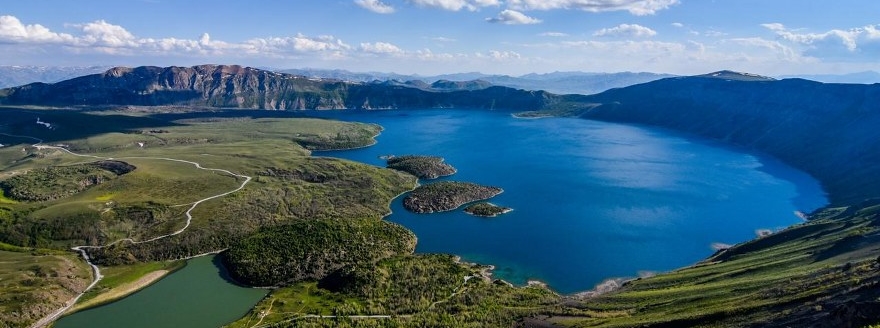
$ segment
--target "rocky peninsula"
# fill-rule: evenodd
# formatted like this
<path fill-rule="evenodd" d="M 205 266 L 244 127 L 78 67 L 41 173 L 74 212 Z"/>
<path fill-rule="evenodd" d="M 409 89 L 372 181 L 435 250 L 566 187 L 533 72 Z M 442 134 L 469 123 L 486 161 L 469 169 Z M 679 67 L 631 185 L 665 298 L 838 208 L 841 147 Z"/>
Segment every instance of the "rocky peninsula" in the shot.
<path fill-rule="evenodd" d="M 386 159 L 386 164 L 388 168 L 406 172 L 411 174 L 421 179 L 435 179 L 443 176 L 447 176 L 457 173 L 456 169 L 450 165 L 444 162 L 443 157 L 432 156 L 410 155 L 405 155 L 401 156 L 391 156 Z"/>
<path fill-rule="evenodd" d="M 420 186 L 411 192 L 403 201 L 403 206 L 408 210 L 417 213 L 429 213 L 453 210 L 464 204 L 476 201 L 488 199 L 502 192 L 501 188 L 489 186 L 484 186 L 472 183 L 464 182 L 442 181 Z"/>

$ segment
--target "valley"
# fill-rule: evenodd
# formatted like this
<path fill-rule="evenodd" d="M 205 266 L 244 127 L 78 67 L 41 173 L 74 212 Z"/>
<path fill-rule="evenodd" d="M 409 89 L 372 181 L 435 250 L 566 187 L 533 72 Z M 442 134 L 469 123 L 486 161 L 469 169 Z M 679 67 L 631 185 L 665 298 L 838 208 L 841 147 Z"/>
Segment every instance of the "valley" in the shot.
<path fill-rule="evenodd" d="M 736 73 L 665 79 L 590 96 L 552 94 L 495 87 L 478 90 L 428 91 L 404 87 L 307 80 L 242 67 L 202 66 L 190 68 L 150 68 L 120 69 L 50 85 L 34 85 L 0 91 L 3 121 L 0 131 L 0 161 L 4 194 L 0 201 L 0 224 L 4 262 L 35 263 L 6 285 L 0 305 L 10 326 L 25 327 L 58 308 L 63 299 L 52 299 L 53 307 L 17 308 L 12 304 L 44 304 L 45 289 L 13 288 L 18 285 L 65 289 L 60 298 L 82 292 L 93 278 L 86 263 L 67 250 L 79 245 L 95 264 L 119 277 L 88 292 L 82 299 L 102 299 L 117 286 L 133 283 L 158 270 L 178 270 L 181 259 L 220 250 L 235 279 L 253 285 L 278 287 L 231 327 L 274 324 L 304 326 L 478 326 L 549 325 L 607 327 L 790 325 L 864 326 L 877 323 L 877 253 L 880 249 L 877 200 L 878 169 L 876 124 L 880 115 L 872 106 L 880 96 L 878 85 L 829 85 L 801 80 L 758 79 Z M 769 154 L 819 179 L 831 203 L 807 216 L 808 220 L 763 237 L 725 247 L 692 266 L 622 282 L 613 291 L 561 295 L 539 284 L 517 287 L 492 277 L 483 265 L 466 263 L 448 255 L 420 255 L 412 232 L 382 218 L 396 205 L 391 200 L 416 187 L 417 177 L 397 170 L 319 155 L 320 150 L 358 149 L 374 144 L 381 128 L 376 125 L 303 117 L 311 112 L 244 111 L 227 107 L 271 109 L 344 109 L 368 114 L 368 108 L 410 108 L 448 108 L 510 113 L 533 111 L 526 116 L 566 116 L 667 128 Z M 180 88 L 176 80 L 151 79 L 159 74 L 192 75 L 202 83 Z M 181 106 L 181 113 L 130 111 L 128 106 Z M 118 161 L 135 169 L 120 175 L 97 160 Z M 517 208 L 497 221 L 513 220 L 527 211 Z M 809 90 L 803 98 L 785 97 L 795 90 Z M 57 186 L 37 182 L 50 175 Z M 758 215 L 731 211 L 731 217 Z M 25 104 L 71 107 L 20 107 Z M 54 127 L 33 124 L 37 119 Z"/>

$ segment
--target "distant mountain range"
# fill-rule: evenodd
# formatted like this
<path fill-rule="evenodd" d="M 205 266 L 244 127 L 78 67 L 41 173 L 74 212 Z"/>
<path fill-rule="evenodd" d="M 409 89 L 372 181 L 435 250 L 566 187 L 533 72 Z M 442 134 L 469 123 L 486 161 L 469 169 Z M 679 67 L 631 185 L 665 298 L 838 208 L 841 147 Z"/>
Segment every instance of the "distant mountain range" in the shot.
<path fill-rule="evenodd" d="M 390 108 L 499 108 L 518 110 L 533 110 L 546 107 L 555 97 L 545 91 L 529 91 L 491 85 L 480 81 L 463 82 L 441 81 L 430 84 L 416 82 L 378 81 L 368 83 L 306 77 L 234 65 L 202 65 L 190 67 L 158 67 L 146 66 L 134 68 L 116 67 L 103 73 L 84 76 L 52 84 L 36 83 L 0 90 L 0 104 L 15 105 L 83 106 L 124 105 L 158 106 L 163 105 L 265 109 L 367 109 Z"/>
<path fill-rule="evenodd" d="M 427 76 L 377 72 L 354 72 L 337 69 L 286 69 L 264 68 L 266 70 L 312 78 L 333 79 L 352 82 L 388 82 L 416 87 L 429 86 L 437 82 L 441 84 L 469 82 L 471 88 L 495 86 L 505 86 L 518 89 L 531 90 L 542 90 L 557 94 L 578 94 L 589 95 L 615 88 L 619 88 L 675 76 L 677 75 L 639 72 L 595 73 L 573 71 L 569 72 L 535 73 L 517 76 L 484 74 L 477 72 L 472 72 Z M 0 66 L 0 88 L 19 86 L 36 82 L 53 83 L 85 75 L 101 73 L 111 68 L 110 66 L 66 67 L 59 66 Z M 872 71 L 858 72 L 860 73 L 815 75 L 782 75 L 778 79 L 798 78 L 828 83 L 848 83 L 867 84 L 880 83 L 880 72 Z M 470 83 L 477 80 L 480 82 Z"/>
<path fill-rule="evenodd" d="M 427 83 L 431 83 L 435 81 L 455 81 L 459 82 L 477 80 L 484 81 L 494 85 L 529 90 L 542 90 L 558 94 L 593 94 L 607 90 L 656 80 L 669 77 L 673 77 L 676 75 L 639 72 L 599 73 L 573 72 L 557 72 L 541 74 L 534 73 L 520 76 L 492 75 L 475 72 L 450 74 L 431 76 L 407 75 L 374 72 L 364 73 L 356 73 L 344 70 L 304 69 L 285 69 L 276 71 L 310 77 L 337 79 L 347 81 L 364 82 L 393 80 L 403 82 L 421 81 Z"/>
<path fill-rule="evenodd" d="M 866 71 L 854 73 L 845 74 L 805 75 L 792 75 L 782 76 L 779 78 L 799 78 L 821 82 L 830 83 L 845 83 L 868 84 L 880 83 L 880 72 L 872 71 Z"/>
<path fill-rule="evenodd" d="M 719 72 L 700 76 L 670 78 L 613 90 L 590 96 L 582 96 L 565 100 L 581 106 L 570 105 L 569 115 L 601 120 L 659 126 L 723 141 L 767 153 L 807 172 L 821 181 L 833 204 L 850 203 L 880 196 L 880 128 L 880 84 L 829 84 L 800 79 L 773 80 L 769 78 L 731 72 Z"/>
<path fill-rule="evenodd" d="M 44 66 L 0 66 L 0 88 L 4 88 L 23 85 L 36 82 L 52 83 L 85 75 L 99 73 L 105 71 L 111 67 L 107 66 L 71 67 Z"/>

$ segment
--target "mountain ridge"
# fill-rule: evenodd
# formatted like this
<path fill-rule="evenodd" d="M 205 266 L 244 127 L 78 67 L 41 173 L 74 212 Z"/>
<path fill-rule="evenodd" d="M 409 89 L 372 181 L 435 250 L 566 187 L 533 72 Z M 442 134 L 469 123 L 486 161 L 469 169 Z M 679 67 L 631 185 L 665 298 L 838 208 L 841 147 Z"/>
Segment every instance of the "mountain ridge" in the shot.
<path fill-rule="evenodd" d="M 153 106 L 171 105 L 225 108 L 274 109 L 350 109 L 403 108 L 442 108 L 455 107 L 478 108 L 501 108 L 526 110 L 542 108 L 552 97 L 544 91 L 528 91 L 496 86 L 489 86 L 484 83 L 461 83 L 455 82 L 435 84 L 428 90 L 407 85 L 374 83 L 357 83 L 331 79 L 318 79 L 234 65 L 200 65 L 189 67 L 161 67 L 149 66 L 112 68 L 102 73 L 84 76 L 52 84 L 38 83 L 0 90 L 0 104 L 11 105 L 84 106 L 101 106 L 124 105 Z M 442 93 L 432 89 L 442 89 Z"/>
<path fill-rule="evenodd" d="M 595 105 L 568 114 L 598 120 L 658 126 L 723 141 L 767 153 L 807 172 L 822 182 L 833 203 L 849 203 L 880 196 L 880 169 L 866 163 L 880 163 L 880 131 L 874 127 L 880 124 L 880 109 L 873 104 L 880 103 L 880 85 L 846 84 L 829 84 L 800 79 L 768 80 L 741 80 L 698 76 L 693 77 L 665 79 L 608 91 L 596 95 L 579 97 L 576 101 Z"/>

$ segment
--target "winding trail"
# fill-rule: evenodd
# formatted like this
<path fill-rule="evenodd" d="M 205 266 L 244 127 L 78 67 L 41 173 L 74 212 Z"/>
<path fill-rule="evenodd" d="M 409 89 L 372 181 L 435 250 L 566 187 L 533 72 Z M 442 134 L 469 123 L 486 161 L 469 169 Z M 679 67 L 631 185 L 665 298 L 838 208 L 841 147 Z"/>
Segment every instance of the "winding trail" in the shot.
<path fill-rule="evenodd" d="M 142 244 L 174 236 L 182 233 L 190 227 L 193 218 L 191 212 L 201 203 L 237 192 L 244 188 L 252 179 L 252 177 L 235 173 L 225 169 L 207 168 L 196 162 L 178 159 L 162 157 L 125 157 L 115 158 L 75 153 L 63 147 L 55 146 L 42 145 L 43 140 L 32 136 L 13 135 L 4 133 L 0 134 L 12 137 L 25 138 L 38 141 L 31 146 L 39 150 L 46 149 L 60 150 L 74 156 L 88 158 L 103 160 L 126 159 L 140 159 L 169 161 L 190 164 L 201 170 L 224 173 L 237 178 L 243 178 L 244 180 L 238 187 L 230 191 L 200 199 L 190 204 L 182 204 L 185 205 L 191 205 L 185 213 L 186 219 L 187 217 L 185 226 L 174 232 L 167 234 L 140 241 L 136 241 L 130 238 L 120 239 L 108 244 L 100 246 L 93 246 L 85 245 L 72 247 L 72 250 L 78 251 L 92 269 L 94 278 L 90 285 L 75 297 L 65 303 L 65 306 L 42 318 L 29 327 L 34 328 L 38 328 L 46 326 L 55 320 L 74 305 L 85 293 L 93 288 L 103 277 L 99 267 L 92 262 L 87 250 L 92 249 L 100 249 L 112 246 L 121 242 L 129 242 L 132 244 Z"/>

